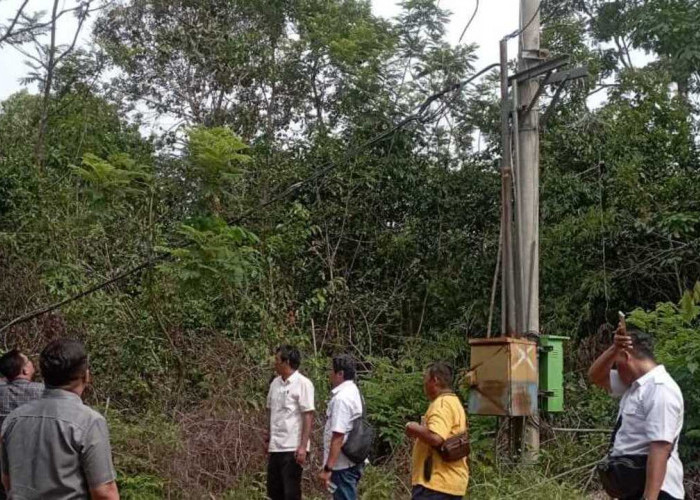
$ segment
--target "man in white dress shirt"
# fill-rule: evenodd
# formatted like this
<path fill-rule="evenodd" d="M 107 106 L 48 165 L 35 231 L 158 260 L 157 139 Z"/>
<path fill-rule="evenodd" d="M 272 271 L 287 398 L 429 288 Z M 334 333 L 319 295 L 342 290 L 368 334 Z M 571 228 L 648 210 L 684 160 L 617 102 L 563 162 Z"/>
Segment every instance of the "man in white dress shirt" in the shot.
<path fill-rule="evenodd" d="M 267 398 L 267 406 L 269 410 L 269 432 L 266 436 L 268 454 L 267 487 L 268 498 L 272 500 L 301 500 L 301 484 L 303 468 L 310 446 L 310 436 L 313 419 L 314 405 L 314 387 L 311 381 L 298 372 L 301 359 L 298 349 L 288 344 L 278 348 L 275 355 L 275 370 L 278 375 L 271 382 Z"/>
<path fill-rule="evenodd" d="M 684 407 L 683 397 L 679 387 L 663 366 L 656 363 L 653 352 L 653 341 L 650 335 L 634 329 L 626 329 L 623 323 L 616 332 L 614 343 L 593 364 L 589 370 L 589 377 L 592 382 L 608 391 L 612 396 L 621 398 L 612 452 L 612 456 L 631 455 L 647 455 L 646 480 L 643 497 L 628 497 L 623 500 L 680 500 L 684 498 L 683 467 L 678 454 L 678 439 L 683 425 Z"/>
<path fill-rule="evenodd" d="M 333 500 L 355 500 L 357 496 L 357 486 L 362 474 L 364 463 L 357 464 L 351 461 L 342 451 L 342 447 L 354 425 L 354 421 L 362 417 L 362 399 L 358 388 L 354 381 L 356 372 L 354 359 L 347 355 L 340 355 L 333 358 L 330 376 L 332 388 L 332 396 L 329 402 L 326 415 L 327 419 L 324 430 L 324 446 L 323 469 L 319 475 L 321 483 L 333 493 Z"/>

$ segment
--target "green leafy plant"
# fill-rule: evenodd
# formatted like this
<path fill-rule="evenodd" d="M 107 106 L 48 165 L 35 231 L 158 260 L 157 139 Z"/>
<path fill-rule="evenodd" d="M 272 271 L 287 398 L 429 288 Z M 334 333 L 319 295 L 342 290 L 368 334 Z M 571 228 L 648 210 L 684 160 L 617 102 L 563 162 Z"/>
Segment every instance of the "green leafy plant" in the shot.
<path fill-rule="evenodd" d="M 162 270 L 177 277 L 187 287 L 201 289 L 204 283 L 212 284 L 215 280 L 235 286 L 241 286 L 258 268 L 258 253 L 254 246 L 260 242 L 256 235 L 241 227 L 229 225 L 219 217 L 203 218 L 192 221 L 192 225 L 184 224 L 179 228 L 179 233 L 186 242 L 178 247 L 159 247 L 158 250 L 168 253 L 174 258 L 174 262 L 167 262 L 159 266 Z"/>

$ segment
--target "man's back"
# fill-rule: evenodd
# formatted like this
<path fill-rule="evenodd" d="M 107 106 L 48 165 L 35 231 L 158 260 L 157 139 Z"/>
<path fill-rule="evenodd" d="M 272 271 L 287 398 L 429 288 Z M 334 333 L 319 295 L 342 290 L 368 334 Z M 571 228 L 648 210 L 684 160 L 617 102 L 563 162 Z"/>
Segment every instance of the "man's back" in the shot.
<path fill-rule="evenodd" d="M 8 416 L 2 428 L 2 463 L 3 473 L 9 476 L 11 498 L 19 500 L 48 498 L 62 500 L 90 498 L 90 489 L 114 480 L 116 476 L 112 462 L 108 431 L 105 419 L 101 415 L 82 403 L 78 395 L 63 389 L 46 389 L 41 399 L 23 405 Z"/>
<path fill-rule="evenodd" d="M 17 408 L 27 403 L 40 398 L 44 389 L 44 384 L 37 383 L 22 379 L 17 379 L 0 385 L 0 427 L 8 415 Z"/>

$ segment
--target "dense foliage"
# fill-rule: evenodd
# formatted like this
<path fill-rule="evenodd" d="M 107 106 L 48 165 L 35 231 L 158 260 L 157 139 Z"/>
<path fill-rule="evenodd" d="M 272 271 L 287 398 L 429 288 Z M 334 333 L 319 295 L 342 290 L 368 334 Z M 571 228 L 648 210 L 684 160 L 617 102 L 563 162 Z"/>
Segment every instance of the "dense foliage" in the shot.
<path fill-rule="evenodd" d="M 3 325 L 22 313 L 72 295 L 149 260 L 153 265 L 56 311 L 3 331 L 3 342 L 36 353 L 49 338 L 71 334 L 86 340 L 96 381 L 89 400 L 109 416 L 121 489 L 126 498 L 186 497 L 257 498 L 264 489 L 263 456 L 258 442 L 273 347 L 284 341 L 298 344 L 304 352 L 303 370 L 314 380 L 321 409 L 328 389 L 327 356 L 346 350 L 360 359 L 362 385 L 379 437 L 375 464 L 363 481 L 365 499 L 404 498 L 408 458 L 402 423 L 424 411 L 419 375 L 426 362 L 440 358 L 464 368 L 468 359 L 467 339 L 486 335 L 499 236 L 500 196 L 497 79 L 494 73 L 434 101 L 425 115 L 370 146 L 361 146 L 406 118 L 430 95 L 472 75 L 491 61 L 476 62 L 472 45 L 452 46 L 445 41 L 446 14 L 435 0 L 405 0 L 396 20 L 376 18 L 365 0 L 123 0 L 96 13 L 93 47 L 44 47 L 45 61 L 34 69 L 42 94 L 17 93 L 0 104 L 0 319 Z M 542 133 L 542 332 L 571 335 L 567 363 L 567 413 L 544 418 L 542 458 L 534 468 L 517 468 L 493 455 L 494 421 L 473 418 L 472 498 L 576 498 L 597 487 L 586 465 L 604 451 L 605 435 L 552 434 L 548 427 L 607 427 L 614 417 L 614 403 L 582 380 L 587 365 L 609 340 L 598 326 L 615 321 L 618 310 L 633 311 L 630 320 L 656 335 L 660 357 L 684 389 L 688 411 L 682 446 L 691 492 L 700 467 L 699 315 L 700 185 L 697 144 L 697 44 L 690 42 L 700 31 L 700 9 L 695 2 L 580 0 L 544 3 L 544 45 L 590 67 L 590 79 L 567 87 Z M 0 25 L 0 50 L 31 43 L 52 25 L 23 17 L 23 30 L 36 30 L 37 37 L 1 36 L 12 27 Z M 146 136 L 145 116 L 153 113 L 173 128 Z M 633 65 L 634 48 L 648 51 L 655 61 L 641 68 Z M 595 107 L 591 95 L 608 95 Z M 492 327 L 498 331 L 498 299 Z"/>

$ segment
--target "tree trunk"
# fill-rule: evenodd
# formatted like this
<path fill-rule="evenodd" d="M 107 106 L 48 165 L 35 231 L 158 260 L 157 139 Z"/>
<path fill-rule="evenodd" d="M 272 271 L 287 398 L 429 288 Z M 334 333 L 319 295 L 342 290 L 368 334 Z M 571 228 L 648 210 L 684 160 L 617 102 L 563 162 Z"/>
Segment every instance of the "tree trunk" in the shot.
<path fill-rule="evenodd" d="M 46 67 L 46 76 L 44 84 L 40 124 L 34 153 L 36 162 L 39 167 L 43 168 L 45 161 L 45 138 L 49 114 L 50 96 L 52 87 L 55 65 L 56 43 L 56 28 L 59 0 L 54 0 L 52 12 L 49 57 Z"/>

